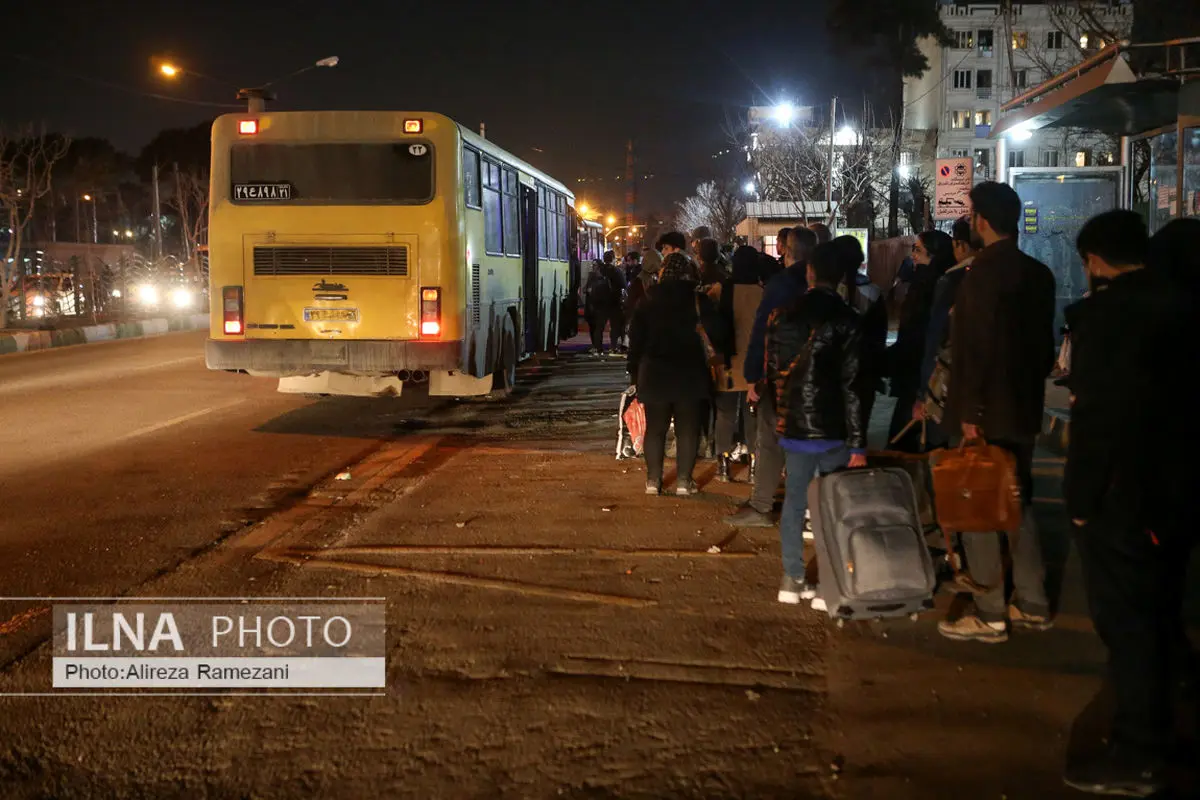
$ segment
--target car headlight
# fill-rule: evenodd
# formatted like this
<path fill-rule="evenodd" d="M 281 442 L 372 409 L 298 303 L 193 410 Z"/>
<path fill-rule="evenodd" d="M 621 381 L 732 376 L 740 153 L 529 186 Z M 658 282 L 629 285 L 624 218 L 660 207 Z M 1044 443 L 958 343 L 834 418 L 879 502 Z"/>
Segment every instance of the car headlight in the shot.
<path fill-rule="evenodd" d="M 137 296 L 140 302 L 149 305 L 154 305 L 158 303 L 158 292 L 156 288 L 150 285 L 143 285 L 138 287 L 137 292 Z"/>
<path fill-rule="evenodd" d="M 180 288 L 175 290 L 171 294 L 171 299 L 174 306 L 178 308 L 184 308 L 188 307 L 192 304 L 193 300 L 192 294 L 189 290 Z"/>

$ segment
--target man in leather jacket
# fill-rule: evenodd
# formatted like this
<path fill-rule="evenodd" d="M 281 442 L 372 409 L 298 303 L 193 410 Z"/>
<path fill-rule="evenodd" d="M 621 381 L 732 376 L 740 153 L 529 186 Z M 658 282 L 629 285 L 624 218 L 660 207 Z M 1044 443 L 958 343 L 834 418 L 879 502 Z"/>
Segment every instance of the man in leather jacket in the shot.
<path fill-rule="evenodd" d="M 767 379 L 774 392 L 779 443 L 785 454 L 787 470 L 786 491 L 780 527 L 784 574 L 777 600 L 789 604 L 811 599 L 814 610 L 825 610 L 815 586 L 805 581 L 803 531 L 808 485 L 814 477 L 848 466 L 865 466 L 866 431 L 861 413 L 858 380 L 860 337 L 858 314 L 839 296 L 836 287 L 846 273 L 843 250 L 830 242 L 817 247 L 808 268 L 808 290 L 794 305 L 773 311 L 767 326 Z"/>

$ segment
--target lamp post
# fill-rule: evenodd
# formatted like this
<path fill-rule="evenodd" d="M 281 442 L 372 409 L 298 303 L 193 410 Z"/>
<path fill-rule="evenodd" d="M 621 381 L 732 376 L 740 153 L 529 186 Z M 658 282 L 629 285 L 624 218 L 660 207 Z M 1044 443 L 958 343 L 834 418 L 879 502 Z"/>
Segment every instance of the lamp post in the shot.
<path fill-rule="evenodd" d="M 92 228 L 92 244 L 98 244 L 98 232 L 97 211 L 96 207 L 97 203 L 97 197 L 89 193 L 81 195 L 82 200 L 91 204 Z"/>

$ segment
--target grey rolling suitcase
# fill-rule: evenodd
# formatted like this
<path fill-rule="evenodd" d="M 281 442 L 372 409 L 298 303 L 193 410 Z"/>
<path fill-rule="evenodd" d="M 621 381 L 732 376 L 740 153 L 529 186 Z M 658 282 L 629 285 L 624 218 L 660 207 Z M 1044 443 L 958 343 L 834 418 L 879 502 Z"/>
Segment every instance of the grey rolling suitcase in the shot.
<path fill-rule="evenodd" d="M 809 486 L 808 497 L 819 570 L 819 590 L 830 616 L 838 621 L 914 615 L 933 607 L 934 569 L 921 524 L 917 498 L 910 476 L 902 467 L 848 469 L 816 478 Z"/>

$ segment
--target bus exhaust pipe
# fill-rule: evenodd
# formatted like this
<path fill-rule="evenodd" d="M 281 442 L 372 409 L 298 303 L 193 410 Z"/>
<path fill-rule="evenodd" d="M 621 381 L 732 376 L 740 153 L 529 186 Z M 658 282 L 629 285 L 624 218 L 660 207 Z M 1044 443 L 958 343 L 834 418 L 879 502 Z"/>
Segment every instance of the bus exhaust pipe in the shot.
<path fill-rule="evenodd" d="M 412 376 L 412 371 L 405 369 L 397 372 L 397 378 L 402 382 L 408 382 Z"/>
<path fill-rule="evenodd" d="M 419 384 L 427 382 L 429 377 L 427 372 L 423 370 L 414 370 L 411 374 L 411 378 L 413 382 Z"/>

